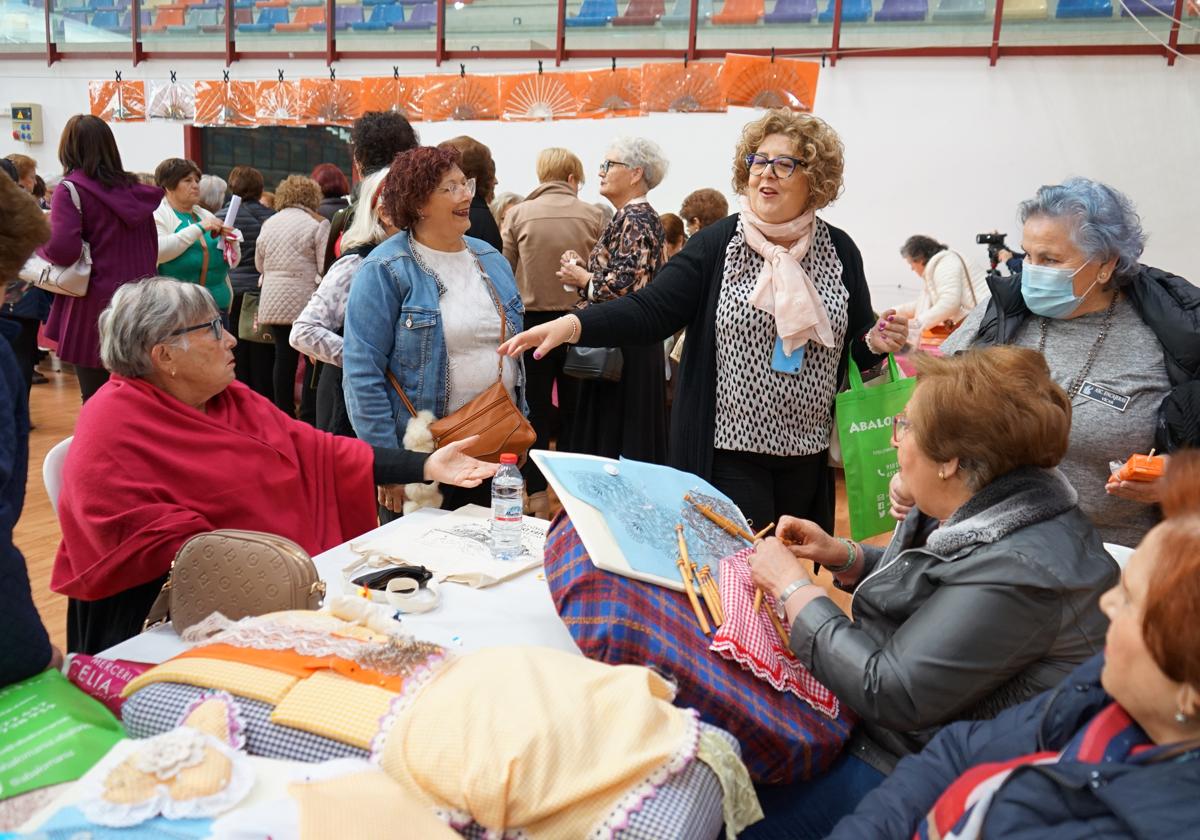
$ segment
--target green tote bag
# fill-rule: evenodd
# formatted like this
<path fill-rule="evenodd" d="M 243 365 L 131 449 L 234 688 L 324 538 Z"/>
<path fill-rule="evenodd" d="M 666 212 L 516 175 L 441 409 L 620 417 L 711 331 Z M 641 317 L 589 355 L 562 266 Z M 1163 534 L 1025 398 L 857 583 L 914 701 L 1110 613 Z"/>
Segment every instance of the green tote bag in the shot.
<path fill-rule="evenodd" d="M 915 387 L 915 379 L 902 377 L 894 357 L 888 354 L 888 383 L 866 387 L 852 357 L 849 361 L 848 374 L 849 388 L 836 396 L 836 421 L 843 459 L 852 539 L 861 540 L 892 530 L 894 523 L 888 512 L 890 507 L 888 492 L 890 479 L 898 470 L 897 454 L 891 444 L 893 417 L 903 411 Z"/>

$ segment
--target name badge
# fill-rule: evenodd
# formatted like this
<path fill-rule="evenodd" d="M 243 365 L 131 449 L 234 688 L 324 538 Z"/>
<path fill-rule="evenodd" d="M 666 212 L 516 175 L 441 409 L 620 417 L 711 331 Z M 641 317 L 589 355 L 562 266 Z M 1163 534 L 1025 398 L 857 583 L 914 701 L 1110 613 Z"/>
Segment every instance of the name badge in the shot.
<path fill-rule="evenodd" d="M 1131 396 L 1123 395 L 1085 379 L 1077 395 L 1108 406 L 1120 412 L 1124 412 L 1131 401 Z"/>

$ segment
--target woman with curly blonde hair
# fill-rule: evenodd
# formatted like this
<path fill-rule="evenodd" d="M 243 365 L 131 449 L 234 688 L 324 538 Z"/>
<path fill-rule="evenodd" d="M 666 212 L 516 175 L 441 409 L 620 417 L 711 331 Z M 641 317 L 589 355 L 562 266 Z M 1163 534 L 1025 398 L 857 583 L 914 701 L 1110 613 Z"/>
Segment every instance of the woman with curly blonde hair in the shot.
<path fill-rule="evenodd" d="M 317 287 L 324 269 L 323 260 L 331 223 L 317 213 L 323 196 L 320 186 L 309 177 L 292 175 L 281 181 L 275 192 L 275 214 L 263 222 L 256 245 L 255 266 L 261 276 L 259 283 L 261 290 L 258 317 L 260 323 L 270 325 L 274 336 L 276 353 L 273 374 L 274 403 L 289 416 L 297 416 L 294 395 L 294 384 L 299 354 L 290 344 L 292 325 L 309 301 Z M 306 422 L 315 423 L 315 387 L 307 380 L 303 388 L 299 417 Z"/>
<path fill-rule="evenodd" d="M 843 147 L 835 131 L 819 118 L 777 109 L 745 126 L 733 160 L 733 185 L 741 196 L 739 213 L 702 229 L 646 286 L 635 293 L 573 313 L 519 335 L 501 348 L 512 354 L 534 347 L 536 357 L 565 342 L 591 346 L 633 345 L 659 341 L 686 327 L 688 332 L 671 419 L 668 464 L 706 478 L 735 501 L 749 519 L 761 525 L 795 511 L 831 530 L 834 522 L 834 483 L 827 462 L 833 399 L 851 353 L 862 368 L 904 345 L 908 321 L 889 310 L 876 322 L 859 252 L 851 237 L 814 215 L 836 198 L 842 186 Z"/>

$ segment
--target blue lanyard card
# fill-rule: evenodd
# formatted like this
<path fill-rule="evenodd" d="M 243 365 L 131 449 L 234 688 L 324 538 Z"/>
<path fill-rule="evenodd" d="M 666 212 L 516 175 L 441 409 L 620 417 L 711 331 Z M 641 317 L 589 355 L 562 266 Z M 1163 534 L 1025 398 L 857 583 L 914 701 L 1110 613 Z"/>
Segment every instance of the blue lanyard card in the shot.
<path fill-rule="evenodd" d="M 774 346 L 771 365 L 772 369 L 777 372 L 794 375 L 799 374 L 803 366 L 806 344 L 802 344 L 790 354 L 785 353 L 782 339 L 777 337 Z"/>

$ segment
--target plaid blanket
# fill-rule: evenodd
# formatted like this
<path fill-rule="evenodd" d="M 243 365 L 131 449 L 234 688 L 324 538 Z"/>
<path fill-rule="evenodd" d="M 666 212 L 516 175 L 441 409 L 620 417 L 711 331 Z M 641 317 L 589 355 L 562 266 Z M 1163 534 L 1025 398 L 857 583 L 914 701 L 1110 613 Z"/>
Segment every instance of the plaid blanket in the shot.
<path fill-rule="evenodd" d="M 557 611 L 585 656 L 608 663 L 649 665 L 678 684 L 677 705 L 696 708 L 702 719 L 733 734 L 741 744 L 743 758 L 753 779 L 759 783 L 780 784 L 808 779 L 823 772 L 841 751 L 855 721 L 845 708 L 835 717 L 827 717 L 791 693 L 781 693 L 740 666 L 709 651 L 710 638 L 703 635 L 685 595 L 595 568 L 568 517 L 561 513 L 551 526 L 545 549 L 545 573 Z"/>

